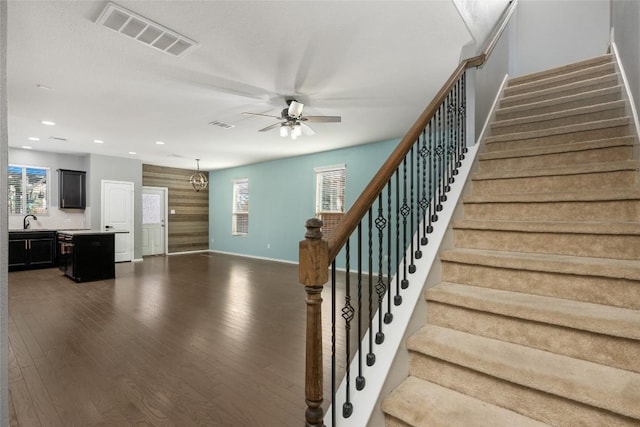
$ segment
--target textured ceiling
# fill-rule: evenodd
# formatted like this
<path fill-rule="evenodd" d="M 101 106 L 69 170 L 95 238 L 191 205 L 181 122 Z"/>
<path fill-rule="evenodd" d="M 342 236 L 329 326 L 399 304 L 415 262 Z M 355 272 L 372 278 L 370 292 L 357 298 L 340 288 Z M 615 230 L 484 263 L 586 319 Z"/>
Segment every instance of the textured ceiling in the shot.
<path fill-rule="evenodd" d="M 8 55 L 9 147 L 31 146 L 36 150 L 75 153 L 92 153 L 141 159 L 144 163 L 193 169 L 196 158 L 201 158 L 201 168 L 210 170 L 401 137 L 458 63 L 462 45 L 472 40 L 452 1 L 119 1 L 120 5 L 198 42 L 198 46 L 179 58 L 151 48 L 95 23 L 107 1 L 8 1 Z M 241 115 L 244 111 L 279 115 L 288 96 L 305 103 L 305 115 L 341 115 L 343 123 L 312 123 L 317 134 L 293 140 L 280 137 L 277 129 L 267 132 L 257 131 L 277 121 L 269 118 Z M 230 130 L 208 124 L 215 120 L 234 125 Z M 44 126 L 41 120 L 54 120 L 56 126 Z M 49 137 L 64 138 L 68 141 L 54 141 Z"/>

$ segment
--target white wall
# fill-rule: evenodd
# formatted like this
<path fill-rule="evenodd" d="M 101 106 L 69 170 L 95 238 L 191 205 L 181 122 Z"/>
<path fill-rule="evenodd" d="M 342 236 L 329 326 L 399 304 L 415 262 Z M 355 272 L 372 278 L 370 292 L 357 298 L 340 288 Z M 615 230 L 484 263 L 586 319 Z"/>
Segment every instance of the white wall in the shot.
<path fill-rule="evenodd" d="M 620 57 L 634 100 L 636 110 L 640 110 L 640 2 L 637 0 L 613 0 L 612 5 L 613 12 L 612 21 L 614 29 L 614 38 Z"/>
<path fill-rule="evenodd" d="M 452 0 L 476 44 L 475 53 L 484 46 L 484 42 L 492 32 L 493 28 L 508 5 L 509 0 Z"/>
<path fill-rule="evenodd" d="M 606 53 L 609 41 L 610 7 L 610 0 L 519 0 L 517 21 L 515 57 L 513 75 L 521 75 L 563 65 L 597 56 Z"/>

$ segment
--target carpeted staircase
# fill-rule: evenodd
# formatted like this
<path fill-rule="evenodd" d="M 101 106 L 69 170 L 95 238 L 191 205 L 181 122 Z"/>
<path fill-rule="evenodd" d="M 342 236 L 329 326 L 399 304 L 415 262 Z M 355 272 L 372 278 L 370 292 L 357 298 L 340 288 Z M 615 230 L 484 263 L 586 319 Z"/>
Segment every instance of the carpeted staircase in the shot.
<path fill-rule="evenodd" d="M 624 107 L 623 90 L 611 55 L 604 56 L 543 72 L 510 79 L 505 89 L 488 136 L 484 138 L 472 184 L 472 193 L 464 198 L 464 219 L 453 223 L 454 249 L 441 253 L 442 282 L 426 291 L 428 315 L 427 324 L 406 342 L 410 353 L 410 376 L 382 402 L 387 427 L 428 427 L 640 426 L 640 162 L 632 160 L 636 133 Z"/>

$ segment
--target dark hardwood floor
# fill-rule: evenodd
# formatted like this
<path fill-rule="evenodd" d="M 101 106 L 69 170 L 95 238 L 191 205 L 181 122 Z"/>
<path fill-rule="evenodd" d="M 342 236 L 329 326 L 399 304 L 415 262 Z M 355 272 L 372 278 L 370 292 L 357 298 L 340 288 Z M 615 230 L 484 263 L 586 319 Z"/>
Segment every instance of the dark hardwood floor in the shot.
<path fill-rule="evenodd" d="M 138 425 L 169 426 L 299 426 L 304 424 L 304 376 L 305 292 L 297 280 L 297 265 L 208 253 L 145 258 L 144 262 L 117 264 L 115 280 L 75 283 L 54 269 L 9 273 L 9 381 L 11 426 L 115 426 Z"/>

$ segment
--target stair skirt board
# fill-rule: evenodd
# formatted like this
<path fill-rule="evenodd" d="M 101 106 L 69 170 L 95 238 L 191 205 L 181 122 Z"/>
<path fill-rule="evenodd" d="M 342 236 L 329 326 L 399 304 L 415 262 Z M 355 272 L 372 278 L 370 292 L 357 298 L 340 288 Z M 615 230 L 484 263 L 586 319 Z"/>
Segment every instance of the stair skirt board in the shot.
<path fill-rule="evenodd" d="M 410 375 L 381 403 L 388 427 L 479 426 L 640 426 L 640 162 L 633 159 L 638 144 L 632 118 L 628 117 L 614 55 L 607 55 L 508 80 L 489 129 L 492 134 L 483 137 L 470 191 L 462 200 L 463 216 L 452 223 L 453 248 L 440 252 L 442 282 L 424 291 L 427 304 L 426 325 L 408 339 Z"/>

